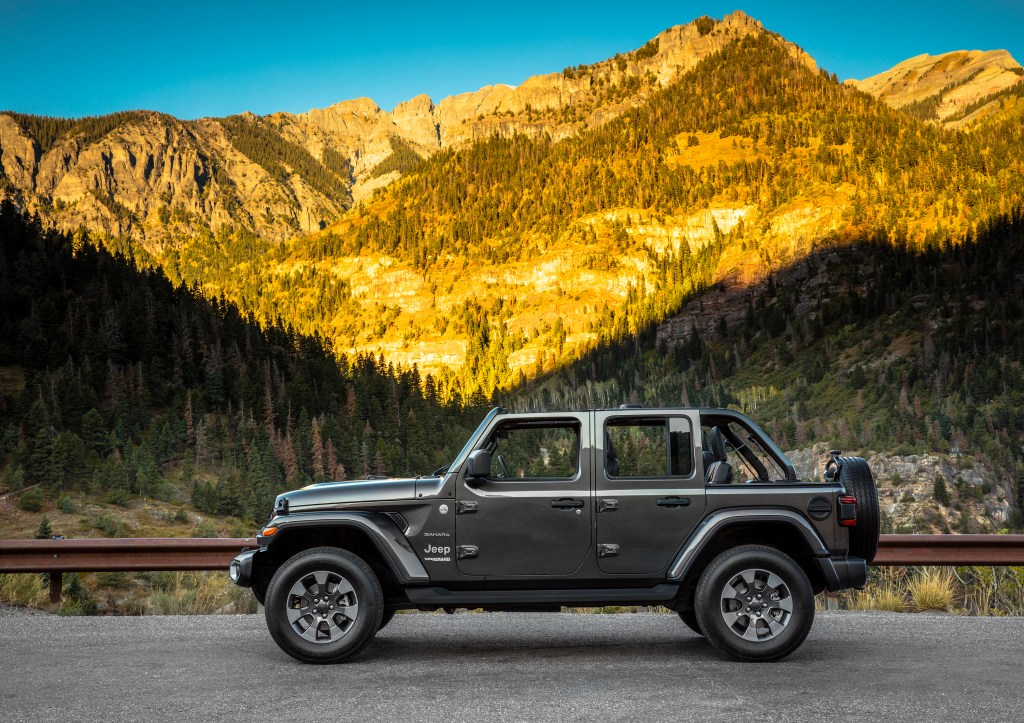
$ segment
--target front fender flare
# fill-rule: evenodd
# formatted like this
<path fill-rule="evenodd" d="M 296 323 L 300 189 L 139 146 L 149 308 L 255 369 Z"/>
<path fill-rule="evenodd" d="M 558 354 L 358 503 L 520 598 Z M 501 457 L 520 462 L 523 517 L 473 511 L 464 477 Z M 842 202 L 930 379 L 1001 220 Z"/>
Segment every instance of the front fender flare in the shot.
<path fill-rule="evenodd" d="M 379 552 L 398 581 L 402 583 L 429 583 L 429 576 L 409 542 L 394 520 L 382 513 L 357 511 L 318 511 L 295 513 L 275 518 L 270 524 L 278 528 L 276 534 L 267 539 L 266 546 L 269 553 L 273 554 L 275 542 L 288 536 L 281 533 L 292 532 L 306 528 L 343 528 L 356 529 L 365 535 Z"/>

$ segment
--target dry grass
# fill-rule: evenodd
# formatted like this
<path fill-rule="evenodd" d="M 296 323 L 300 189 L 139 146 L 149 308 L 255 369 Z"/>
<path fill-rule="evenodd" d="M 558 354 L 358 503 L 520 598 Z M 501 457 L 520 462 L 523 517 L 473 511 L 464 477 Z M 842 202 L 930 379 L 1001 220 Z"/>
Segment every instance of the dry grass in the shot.
<path fill-rule="evenodd" d="M 864 590 L 851 590 L 845 596 L 847 608 L 854 610 L 903 612 L 908 609 L 905 575 L 901 569 L 887 568 L 882 568 L 872 573 Z"/>
<path fill-rule="evenodd" d="M 250 590 L 233 585 L 223 573 L 195 572 L 169 572 L 156 574 L 153 579 L 153 591 L 149 601 L 147 613 L 162 615 L 183 615 L 229 613 L 255 613 L 258 606 Z"/>
<path fill-rule="evenodd" d="M 949 611 L 953 603 L 954 597 L 953 572 L 947 568 L 923 568 L 920 573 L 909 581 L 908 589 L 914 608 L 919 611 L 933 610 L 938 611 Z"/>
<path fill-rule="evenodd" d="M 48 594 L 40 575 L 36 574 L 0 574 L 0 603 L 19 607 L 42 608 L 47 604 Z"/>
<path fill-rule="evenodd" d="M 852 595 L 850 601 L 849 609 L 899 612 L 903 612 L 908 608 L 905 596 L 901 590 L 893 586 L 874 586 L 863 591 L 859 591 Z"/>

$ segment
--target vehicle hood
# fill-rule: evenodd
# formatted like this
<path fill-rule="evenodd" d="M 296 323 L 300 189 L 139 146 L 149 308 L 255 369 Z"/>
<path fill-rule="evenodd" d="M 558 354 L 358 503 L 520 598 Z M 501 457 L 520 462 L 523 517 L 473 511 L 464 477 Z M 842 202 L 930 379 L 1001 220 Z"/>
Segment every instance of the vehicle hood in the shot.
<path fill-rule="evenodd" d="M 415 499 L 417 483 L 423 483 L 424 479 L 381 479 L 320 483 L 279 495 L 275 504 L 275 510 L 281 510 L 283 500 L 287 500 L 288 512 L 294 512 L 330 508 L 350 503 Z"/>

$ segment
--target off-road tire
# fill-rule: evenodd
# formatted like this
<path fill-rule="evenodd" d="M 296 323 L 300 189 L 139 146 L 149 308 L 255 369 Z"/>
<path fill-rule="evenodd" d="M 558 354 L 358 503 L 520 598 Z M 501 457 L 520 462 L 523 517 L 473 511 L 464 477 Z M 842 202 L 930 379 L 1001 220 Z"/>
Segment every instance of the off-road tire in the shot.
<path fill-rule="evenodd" d="M 384 612 L 382 591 L 378 579 L 365 561 L 348 551 L 331 547 L 320 547 L 304 551 L 291 558 L 276 571 L 267 590 L 265 616 L 269 632 L 281 649 L 298 660 L 313 663 L 338 663 L 349 659 L 361 651 L 373 638 L 380 627 Z M 317 626 L 323 625 L 325 640 L 314 630 L 314 641 L 303 637 L 297 629 L 303 624 L 289 619 L 289 599 L 307 597 L 297 594 L 311 577 L 326 572 L 330 578 L 325 588 L 331 602 L 338 607 L 322 611 L 330 618 L 322 618 L 318 607 L 310 616 Z M 340 611 L 347 610 L 357 605 L 352 619 L 343 617 Z M 344 607 L 339 600 L 339 591 L 349 587 L 352 591 L 344 595 Z M 343 581 L 331 593 L 331 582 L 339 579 Z M 323 599 L 323 593 L 307 591 L 308 595 L 316 595 L 317 600 Z M 291 615 L 298 615 L 297 608 L 291 608 Z M 308 590 L 321 590 L 317 584 Z"/>
<path fill-rule="evenodd" d="M 876 555 L 879 540 L 880 524 L 880 515 L 877 489 L 870 469 L 866 461 L 859 457 L 839 457 L 837 461 L 839 468 L 838 480 L 849 494 L 856 498 L 857 512 L 857 524 L 849 529 L 849 551 L 852 556 L 861 557 L 870 564 Z"/>
<path fill-rule="evenodd" d="M 758 545 L 744 545 L 723 552 L 710 563 L 701 576 L 695 596 L 695 608 L 699 626 L 710 643 L 731 657 L 745 662 L 765 662 L 781 659 L 797 648 L 810 632 L 814 616 L 814 598 L 810 582 L 804 570 L 790 557 L 777 549 Z M 779 591 L 780 598 L 772 602 L 767 602 L 773 595 L 765 590 Z M 754 578 L 754 584 L 747 587 L 742 575 Z M 780 616 L 771 627 L 768 618 L 776 613 Z M 753 640 L 742 637 L 753 628 Z M 744 608 L 750 610 L 757 605 L 757 612 L 745 613 Z M 756 588 L 759 580 L 766 587 Z M 736 617 L 731 625 L 727 617 Z"/>

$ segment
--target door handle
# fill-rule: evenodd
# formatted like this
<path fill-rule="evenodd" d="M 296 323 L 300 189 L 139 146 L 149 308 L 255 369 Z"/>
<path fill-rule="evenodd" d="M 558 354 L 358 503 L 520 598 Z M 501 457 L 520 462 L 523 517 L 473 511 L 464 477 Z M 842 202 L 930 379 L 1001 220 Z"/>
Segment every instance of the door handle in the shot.
<path fill-rule="evenodd" d="M 665 507 L 673 509 L 690 505 L 690 499 L 685 497 L 671 496 L 673 497 L 658 498 L 655 503 L 659 506 Z"/>
<path fill-rule="evenodd" d="M 583 500 L 570 498 L 561 498 L 559 499 L 550 501 L 550 507 L 558 509 L 573 509 L 582 508 L 584 504 Z"/>

